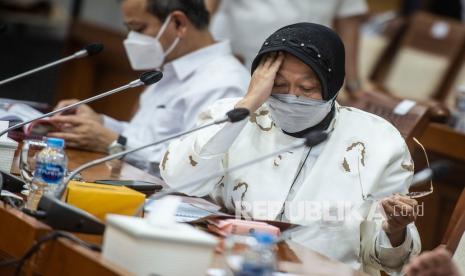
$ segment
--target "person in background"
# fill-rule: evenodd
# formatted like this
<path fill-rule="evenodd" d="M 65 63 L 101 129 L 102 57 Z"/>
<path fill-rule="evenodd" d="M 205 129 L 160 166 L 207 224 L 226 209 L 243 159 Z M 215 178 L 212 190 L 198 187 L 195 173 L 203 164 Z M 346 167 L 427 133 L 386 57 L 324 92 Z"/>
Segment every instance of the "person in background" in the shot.
<path fill-rule="evenodd" d="M 202 0 L 126 0 L 121 3 L 125 23 L 130 31 L 124 44 L 131 65 L 134 70 L 146 70 L 161 68 L 164 75 L 163 79 L 155 85 L 148 87 L 140 97 L 138 111 L 130 122 L 122 122 L 96 112 L 86 105 L 80 106 L 74 114 L 55 116 L 51 120 L 61 125 L 61 130 L 49 135 L 65 139 L 68 146 L 102 152 L 115 153 L 162 139 L 193 127 L 197 113 L 218 99 L 243 95 L 246 90 L 250 75 L 240 62 L 233 56 L 228 42 L 215 42 L 208 29 L 209 14 Z M 125 157 L 127 161 L 156 175 L 158 174 L 158 164 L 168 144 L 163 144 L 140 151 Z M 64 100 L 59 103 L 56 108 L 72 104 L 78 100 Z"/>
<path fill-rule="evenodd" d="M 210 25 L 210 29 L 216 38 L 227 39 L 231 40 L 233 51 L 245 64 L 249 68 L 256 54 L 267 35 L 282 26 L 300 22 L 309 22 L 321 24 L 335 29 L 341 37 L 346 47 L 346 72 L 347 76 L 345 88 L 350 92 L 356 92 L 362 89 L 358 73 L 357 62 L 359 35 L 359 27 L 364 15 L 369 11 L 365 0 L 286 0 L 284 4 L 282 0 L 236 0 L 232 1 L 224 0 L 206 0 L 207 8 L 215 15 Z"/>
<path fill-rule="evenodd" d="M 404 267 L 404 271 L 405 275 L 410 276 L 461 276 L 459 270 L 453 261 L 451 253 L 443 246 L 440 246 L 435 249 L 431 251 L 425 252 L 418 256 L 414 258 Z"/>
<path fill-rule="evenodd" d="M 231 108 L 247 108 L 251 113 L 249 119 L 234 124 L 228 123 L 205 129 L 171 143 L 160 166 L 162 176 L 169 187 L 177 189 L 193 180 L 210 174 L 223 172 L 222 176 L 203 181 L 179 191 L 197 197 L 209 196 L 226 210 L 239 216 L 260 220 L 278 220 L 306 226 L 291 234 L 292 240 L 331 258 L 373 275 L 378 275 L 380 270 L 399 272 L 408 260 L 420 252 L 421 242 L 414 223 L 418 214 L 417 201 L 406 195 L 413 178 L 413 162 L 405 142 L 396 128 L 380 117 L 354 108 L 341 106 L 335 100 L 344 81 L 345 71 L 345 52 L 343 43 L 337 34 L 325 26 L 309 23 L 298 23 L 281 28 L 266 39 L 252 64 L 252 77 L 246 97 L 220 100 L 199 115 L 198 125 L 202 125 L 218 118 Z M 225 171 L 256 158 L 293 145 L 311 133 L 326 131 L 329 137 L 324 142 L 309 148 L 304 147 L 293 149 L 235 171 Z"/>

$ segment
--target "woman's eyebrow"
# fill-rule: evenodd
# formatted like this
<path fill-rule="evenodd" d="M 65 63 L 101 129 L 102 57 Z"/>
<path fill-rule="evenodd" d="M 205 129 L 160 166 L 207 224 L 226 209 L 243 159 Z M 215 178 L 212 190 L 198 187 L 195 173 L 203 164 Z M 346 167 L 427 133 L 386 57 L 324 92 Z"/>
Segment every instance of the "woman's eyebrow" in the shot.
<path fill-rule="evenodd" d="M 314 75 L 305 74 L 307 75 L 304 76 L 300 78 L 304 79 L 308 79 L 313 80 L 318 78 Z"/>
<path fill-rule="evenodd" d="M 305 76 L 300 77 L 296 80 L 301 81 L 310 81 L 319 83 L 319 79 L 315 76 L 311 76 L 307 75 Z"/>

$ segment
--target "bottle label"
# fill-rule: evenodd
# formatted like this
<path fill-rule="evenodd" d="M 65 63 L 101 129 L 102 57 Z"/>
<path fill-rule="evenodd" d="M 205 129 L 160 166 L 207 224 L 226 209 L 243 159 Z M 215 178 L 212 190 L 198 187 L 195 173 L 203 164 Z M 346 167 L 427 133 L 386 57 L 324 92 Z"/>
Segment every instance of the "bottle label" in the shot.
<path fill-rule="evenodd" d="M 37 180 L 50 184 L 59 184 L 61 183 L 63 178 L 64 178 L 64 169 L 62 165 L 38 162 L 37 161 L 34 176 Z"/>

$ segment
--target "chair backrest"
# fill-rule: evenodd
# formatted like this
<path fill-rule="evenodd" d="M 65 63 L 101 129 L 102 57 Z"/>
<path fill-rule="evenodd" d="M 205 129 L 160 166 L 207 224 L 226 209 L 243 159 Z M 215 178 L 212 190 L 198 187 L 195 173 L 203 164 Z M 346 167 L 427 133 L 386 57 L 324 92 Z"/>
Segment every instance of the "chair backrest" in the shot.
<path fill-rule="evenodd" d="M 444 98 L 459 68 L 456 64 L 460 62 L 464 50 L 465 40 L 465 26 L 460 22 L 446 18 L 436 16 L 423 12 L 419 12 L 412 17 L 391 62 L 390 66 L 386 73 L 377 77 L 374 81 L 386 90 L 393 94 L 402 98 L 406 98 L 423 101 Z"/>
<path fill-rule="evenodd" d="M 462 86 L 465 85 L 465 57 L 463 57 L 458 67 L 458 72 L 454 80 L 451 82 L 451 86 L 449 87 L 449 91 L 448 93 L 444 95 L 444 101 L 447 107 L 451 108 L 455 108 L 455 102 L 456 94 L 458 86 Z"/>
<path fill-rule="evenodd" d="M 450 220 L 446 231 L 443 237 L 442 243 L 445 244 L 448 249 L 452 252 L 456 251 L 460 242 L 465 231 L 465 188 L 461 194 L 458 200 Z M 463 254 L 465 249 L 465 248 L 461 248 Z M 461 246 L 465 246 L 463 241 Z"/>
<path fill-rule="evenodd" d="M 387 120 L 396 127 L 404 138 L 412 153 L 415 146 L 412 137 L 420 137 L 430 121 L 429 114 L 429 107 L 428 107 L 417 102 L 405 115 L 400 115 L 393 111 L 403 101 L 393 95 L 377 92 L 366 91 L 357 95 L 356 96 L 341 103 L 347 106 L 352 106 L 377 115 Z"/>

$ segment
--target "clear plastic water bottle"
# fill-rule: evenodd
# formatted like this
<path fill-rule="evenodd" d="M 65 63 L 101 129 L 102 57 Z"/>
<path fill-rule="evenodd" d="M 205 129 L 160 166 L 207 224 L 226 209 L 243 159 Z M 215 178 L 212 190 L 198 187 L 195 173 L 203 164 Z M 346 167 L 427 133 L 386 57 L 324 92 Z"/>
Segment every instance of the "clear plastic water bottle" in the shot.
<path fill-rule="evenodd" d="M 454 121 L 454 128 L 458 131 L 464 133 L 465 133 L 465 85 L 462 85 L 457 87 L 456 91 L 455 108 L 455 112 L 453 113 Z"/>
<path fill-rule="evenodd" d="M 47 138 L 46 141 L 47 146 L 35 155 L 35 168 L 31 191 L 28 201 L 28 209 L 36 210 L 38 202 L 44 193 L 54 193 L 62 184 L 67 171 L 67 157 L 64 151 L 64 146 L 65 144 L 63 139 L 55 138 Z"/>
<path fill-rule="evenodd" d="M 241 270 L 235 275 L 242 276 L 271 276 L 276 269 L 276 256 L 273 249 L 275 245 L 274 238 L 273 236 L 267 233 L 255 233 L 254 236 L 257 242 L 257 243 L 249 247 L 249 248 L 244 254 L 244 259 L 242 263 Z"/>

